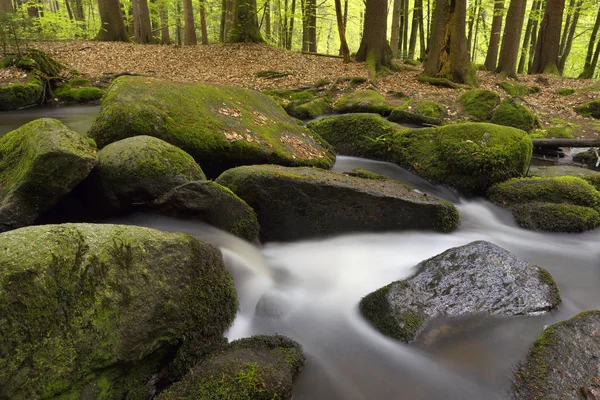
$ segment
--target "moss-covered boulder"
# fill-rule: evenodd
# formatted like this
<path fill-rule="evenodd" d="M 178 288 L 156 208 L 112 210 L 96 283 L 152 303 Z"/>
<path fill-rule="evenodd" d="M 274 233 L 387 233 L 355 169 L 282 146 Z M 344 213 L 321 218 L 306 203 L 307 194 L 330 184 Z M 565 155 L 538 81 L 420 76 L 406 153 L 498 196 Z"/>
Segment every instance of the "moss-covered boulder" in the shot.
<path fill-rule="evenodd" d="M 102 98 L 103 92 L 100 88 L 94 87 L 88 79 L 77 78 L 65 83 L 54 91 L 55 96 L 60 100 L 64 102 L 86 103 L 99 100 Z"/>
<path fill-rule="evenodd" d="M 533 112 L 513 98 L 508 98 L 503 100 L 496 109 L 494 114 L 490 121 L 492 123 L 500 125 L 512 127 L 529 132 L 540 125 L 539 121 Z"/>
<path fill-rule="evenodd" d="M 493 186 L 488 193 L 490 199 L 497 204 L 508 208 L 512 211 L 517 223 L 524 228 L 536 230 L 560 232 L 579 232 L 592 229 L 600 224 L 600 194 L 593 185 L 583 179 L 576 177 L 562 176 L 560 177 L 539 177 L 519 179 L 513 179 Z"/>
<path fill-rule="evenodd" d="M 424 100 L 414 104 L 413 108 L 417 114 L 428 117 L 438 119 L 442 118 L 446 114 L 446 110 L 444 106 L 437 102 L 430 100 Z"/>
<path fill-rule="evenodd" d="M 388 118 L 392 122 L 400 124 L 406 124 L 426 126 L 437 126 L 443 124 L 440 118 L 423 115 L 414 112 L 399 108 L 395 108 L 397 109 L 393 109 Z"/>
<path fill-rule="evenodd" d="M 225 348 L 194 367 L 190 373 L 183 379 L 158 396 L 157 400 L 170 400 L 174 399 L 185 400 L 207 399 L 216 400 L 270 400 L 274 399 L 287 400 L 292 399 L 293 379 L 302 368 L 306 359 L 301 346 L 296 342 L 283 336 L 278 335 L 270 336 L 260 335 L 234 341 Z"/>
<path fill-rule="evenodd" d="M 33 224 L 37 217 L 52 207 L 88 176 L 97 161 L 96 149 L 93 142 L 70 130 L 57 120 L 51 119 L 37 119 L 9 133 L 0 138 L 0 232 Z"/>
<path fill-rule="evenodd" d="M 589 102 L 576 107 L 575 106 L 575 111 L 579 114 L 586 117 L 592 117 L 590 118 L 600 119 L 600 100 L 596 100 Z"/>
<path fill-rule="evenodd" d="M 501 316 L 536 315 L 553 310 L 560 302 L 558 287 L 548 272 L 517 257 L 492 243 L 478 241 L 459 247 L 450 249 L 417 265 L 415 275 L 408 279 L 390 284 L 364 297 L 360 302 L 359 307 L 361 314 L 383 334 L 404 342 L 414 341 L 432 319 L 439 317 L 461 317 L 476 314 L 485 314 Z"/>
<path fill-rule="evenodd" d="M 598 157 L 597 153 L 600 154 L 600 150 L 599 152 L 598 149 L 591 149 L 575 154 L 572 161 L 582 164 L 589 168 L 592 168 L 597 171 L 600 167 L 596 166 L 598 162 Z"/>
<path fill-rule="evenodd" d="M 475 89 L 466 92 L 458 99 L 464 108 L 465 113 L 472 117 L 476 121 L 485 122 L 492 118 L 494 110 L 500 105 L 500 97 L 495 91 Z"/>
<path fill-rule="evenodd" d="M 534 177 L 550 177 L 569 176 L 581 178 L 589 183 L 597 189 L 595 190 L 600 190 L 600 172 L 596 170 L 570 165 L 553 165 L 537 166 L 531 165 L 528 175 Z"/>
<path fill-rule="evenodd" d="M 152 201 L 162 194 L 176 187 L 189 182 L 207 179 L 200 167 L 188 153 L 160 139 L 149 136 L 136 136 L 112 143 L 102 149 L 99 153 L 99 162 L 86 183 L 86 197 L 88 201 L 98 212 L 105 213 L 129 209 L 135 204 L 142 204 Z"/>
<path fill-rule="evenodd" d="M 28 106 L 34 105 L 39 103 L 43 93 L 43 84 L 37 79 L 31 79 L 27 82 L 24 82 L 8 84 L 0 84 L 0 111 L 14 110 Z"/>
<path fill-rule="evenodd" d="M 410 229 L 435 230 L 445 232 L 453 231 L 458 226 L 458 213 L 453 204 L 414 191 L 406 186 L 393 181 L 369 180 L 312 168 L 292 168 L 265 165 L 239 167 L 225 172 L 217 179 L 217 183 L 228 187 L 251 206 L 257 213 L 260 225 L 261 238 L 268 241 L 289 241 L 299 239 L 332 235 L 348 232 L 396 231 Z"/>
<path fill-rule="evenodd" d="M 160 196 L 150 205 L 152 210 L 159 213 L 179 218 L 198 220 L 209 224 L 252 242 L 258 240 L 259 227 L 257 217 L 253 209 L 244 201 L 227 188 L 211 181 L 196 181 L 179 186 Z"/>
<path fill-rule="evenodd" d="M 508 95 L 518 97 L 525 96 L 530 93 L 530 89 L 526 85 L 518 83 L 507 81 L 498 82 L 498 86 L 504 90 L 505 90 Z"/>
<path fill-rule="evenodd" d="M 344 114 L 347 113 L 374 113 L 382 115 L 389 115 L 393 108 L 386 101 L 384 96 L 373 90 L 366 90 L 362 91 L 358 91 L 345 95 L 339 99 L 337 101 L 334 107 L 335 112 Z"/>
<path fill-rule="evenodd" d="M 394 162 L 433 182 L 442 183 L 457 189 L 467 195 L 483 195 L 491 185 L 515 177 L 523 176 L 529 164 L 532 152 L 531 138 L 523 131 L 508 127 L 482 123 L 469 123 L 449 125 L 437 128 L 415 129 L 407 129 L 375 115 L 357 114 L 353 115 L 328 117 L 311 123 L 308 126 L 328 141 L 339 154 L 365 157 Z"/>
<path fill-rule="evenodd" d="M 299 90 L 270 89 L 262 92 L 272 97 L 286 110 L 288 114 L 294 117 L 305 120 L 316 118 L 331 110 L 331 105 L 332 101 L 331 97 L 328 93 L 319 91 L 317 89 Z"/>
<path fill-rule="evenodd" d="M 153 388 L 148 383 L 177 352 L 176 360 L 190 360 L 189 349 L 209 351 L 222 343 L 222 335 L 233 321 L 237 308 L 237 298 L 231 278 L 225 269 L 219 249 L 182 233 L 167 233 L 140 227 L 110 225 L 66 224 L 28 227 L 1 234 L 0 265 L 0 391 L 0 397 L 18 400 L 59 398 L 70 399 L 136 399 L 149 398 Z"/>
<path fill-rule="evenodd" d="M 187 83 L 178 83 L 148 78 L 127 76 L 116 79 L 105 94 L 100 112 L 89 133 L 101 147 L 124 138 L 141 135 L 154 136 L 183 149 L 197 161 L 208 176 L 213 177 L 231 167 L 248 164 L 269 163 L 297 166 L 313 166 L 328 168 L 333 164 L 334 156 L 327 144 L 286 114 L 284 110 L 270 97 L 255 91 L 236 87 Z"/>
<path fill-rule="evenodd" d="M 600 354 L 600 342 L 597 335 L 600 330 L 600 310 L 589 310 L 576 315 L 568 320 L 554 324 L 546 328 L 533 344 L 526 358 L 520 365 L 514 375 L 513 388 L 515 398 L 522 400 L 537 400 L 556 399 L 567 400 L 594 399 L 600 397 L 598 354 Z"/>

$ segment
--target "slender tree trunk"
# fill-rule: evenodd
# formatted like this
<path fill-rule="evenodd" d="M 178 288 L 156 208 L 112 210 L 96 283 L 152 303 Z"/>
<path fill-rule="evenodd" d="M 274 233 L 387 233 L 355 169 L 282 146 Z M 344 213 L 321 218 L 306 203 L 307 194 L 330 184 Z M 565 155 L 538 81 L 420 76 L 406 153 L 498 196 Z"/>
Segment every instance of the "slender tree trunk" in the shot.
<path fill-rule="evenodd" d="M 472 46 L 472 42 L 475 22 L 477 10 L 478 2 L 478 0 L 473 0 L 475 1 L 470 1 L 470 8 L 469 6 L 470 12 L 467 32 L 467 38 L 468 48 L 469 50 Z"/>
<path fill-rule="evenodd" d="M 565 0 L 548 0 L 537 43 L 532 68 L 532 74 L 549 72 L 554 73 L 558 73 L 558 61 L 560 41 L 560 37 Z"/>
<path fill-rule="evenodd" d="M 403 45 L 402 34 L 404 31 L 405 18 L 404 1 L 400 0 L 399 25 L 399 29 L 398 33 L 399 39 L 397 50 L 398 57 L 401 57 L 403 50 Z M 394 52 L 393 48 L 391 52 Z"/>
<path fill-rule="evenodd" d="M 366 62 L 372 72 L 380 70 L 383 67 L 389 67 L 391 64 L 391 50 L 387 41 L 387 24 L 381 22 L 387 20 L 388 13 L 386 0 L 366 0 L 366 11 L 364 19 L 364 26 L 361 44 L 356 56 L 356 60 Z"/>
<path fill-rule="evenodd" d="M 83 4 L 83 0 L 75 0 L 75 6 L 73 11 L 74 13 L 75 19 L 78 21 L 84 21 L 85 19 Z"/>
<path fill-rule="evenodd" d="M 147 44 L 153 42 L 153 40 L 150 22 L 150 18 L 147 0 L 132 0 L 133 7 L 134 21 L 134 40 L 138 43 Z"/>
<path fill-rule="evenodd" d="M 70 21 L 71 19 L 71 22 L 74 18 L 71 8 L 70 3 L 69 5 L 69 0 L 65 0 L 65 4 L 69 18 Z"/>
<path fill-rule="evenodd" d="M 183 0 L 184 20 L 184 45 L 197 45 L 197 39 L 194 20 L 194 13 L 192 4 L 192 0 Z"/>
<path fill-rule="evenodd" d="M 525 32 L 525 36 L 523 42 L 520 59 L 519 58 L 518 73 L 520 74 L 524 72 L 525 62 L 528 57 L 531 44 L 531 39 L 534 28 L 534 22 L 537 21 L 537 14 L 539 10 L 541 4 L 541 0 L 533 0 L 532 7 L 529 16 Z"/>
<path fill-rule="evenodd" d="M 228 42 L 236 43 L 245 42 L 261 43 L 263 42 L 258 23 L 256 0 L 235 0 L 235 15 L 232 29 L 228 37 Z"/>
<path fill-rule="evenodd" d="M 560 55 L 558 68 L 561 75 L 563 74 L 565 68 L 566 62 L 572 48 L 574 37 L 577 27 L 578 22 L 580 15 L 581 7 L 583 3 L 583 0 L 579 0 L 575 7 L 572 19 L 566 39 Z"/>
<path fill-rule="evenodd" d="M 541 0 L 539 9 L 537 11 L 537 17 L 534 21 L 531 37 L 531 41 L 529 49 L 528 60 L 528 66 L 527 73 L 530 74 L 532 73 L 532 69 L 534 58 L 536 46 L 538 41 L 538 37 L 539 31 L 538 26 L 540 25 L 543 14 L 544 16 L 544 11 L 546 3 L 546 0 Z"/>
<path fill-rule="evenodd" d="M 412 24 L 410 34 L 408 57 L 410 59 L 414 59 L 415 57 L 417 38 L 421 16 L 420 15 L 421 10 L 419 4 L 419 0 L 415 0 L 414 4 L 413 13 Z"/>
<path fill-rule="evenodd" d="M 402 41 L 402 58 L 406 59 L 408 56 L 408 44 L 409 10 L 409 4 L 408 0 L 403 0 L 403 18 Z"/>
<path fill-rule="evenodd" d="M 221 36 L 221 41 L 226 42 L 231 31 L 233 26 L 233 21 L 235 16 L 235 12 L 236 4 L 234 0 L 222 0 L 222 14 L 221 19 L 222 23 L 221 30 L 222 31 Z"/>
<path fill-rule="evenodd" d="M 291 7 L 291 11 L 290 15 L 289 24 L 286 36 L 286 46 L 285 46 L 287 50 L 291 50 L 292 48 L 292 42 L 294 26 L 295 14 L 296 4 L 296 0 L 292 0 Z"/>
<path fill-rule="evenodd" d="M 419 26 L 420 48 L 420 55 L 419 59 L 424 60 L 426 56 L 426 50 L 427 52 L 426 46 L 423 16 L 424 18 L 423 9 L 423 5 L 422 0 L 417 0 L 420 6 L 418 9 L 419 11 L 419 18 L 420 22 Z"/>
<path fill-rule="evenodd" d="M 339 36 L 341 45 L 341 49 L 344 59 L 344 63 L 350 63 L 350 54 L 348 46 L 346 41 L 345 34 L 345 26 L 343 20 L 342 9 L 340 0 L 335 0 L 336 16 Z"/>
<path fill-rule="evenodd" d="M 264 7 L 265 7 L 265 33 L 267 40 L 271 40 L 271 5 L 270 0 L 266 0 Z"/>
<path fill-rule="evenodd" d="M 200 12 L 201 34 L 202 45 L 209 45 L 208 36 L 206 18 L 206 14 L 205 5 L 204 1 L 201 1 L 200 6 Z"/>
<path fill-rule="evenodd" d="M 525 14 L 525 1 L 521 0 L 511 0 L 507 13 L 506 22 L 499 58 L 498 66 L 496 72 L 505 74 L 512 77 L 516 77 L 517 58 L 519 53 L 521 33 Z"/>
<path fill-rule="evenodd" d="M 472 47 L 470 49 L 471 58 L 471 62 L 475 62 L 475 61 L 477 57 L 477 45 L 478 41 L 479 27 L 481 19 L 482 9 L 481 4 L 481 0 L 479 0 L 477 11 L 478 9 L 477 14 L 475 22 L 475 31 L 473 39 Z"/>
<path fill-rule="evenodd" d="M 568 35 L 570 28 L 573 11 L 575 8 L 575 0 L 570 0 L 568 6 L 565 10 L 566 14 L 566 20 L 563 26 L 563 32 L 560 37 L 559 56 L 563 53 L 566 43 L 566 39 Z"/>
<path fill-rule="evenodd" d="M 11 0 L 0 0 L 0 12 L 7 12 L 11 13 L 14 12 L 14 8 Z"/>
<path fill-rule="evenodd" d="M 307 51 L 315 53 L 317 52 L 317 46 L 316 23 L 317 23 L 316 16 L 316 0 L 304 0 L 305 8 L 305 18 L 306 24 L 303 28 L 303 39 L 305 43 L 303 44 L 303 48 Z"/>
<path fill-rule="evenodd" d="M 432 31 L 428 57 L 424 71 L 427 76 L 445 78 L 458 83 L 476 84 L 476 77 L 470 66 L 466 34 L 466 0 L 437 0 L 432 21 Z"/>
<path fill-rule="evenodd" d="M 392 52 L 393 58 L 398 58 L 399 54 L 398 55 L 400 44 L 400 21 L 402 9 L 403 0 L 394 0 L 393 4 L 392 15 L 391 37 L 390 41 L 390 45 Z"/>
<path fill-rule="evenodd" d="M 158 5 L 158 7 L 161 29 L 161 37 L 160 44 L 170 44 L 169 22 L 167 5 L 165 1 L 161 0 Z"/>
<path fill-rule="evenodd" d="M 492 71 L 496 69 L 499 48 L 504 14 L 504 0 L 495 0 L 494 5 L 493 17 L 489 44 L 485 62 L 485 66 L 488 71 Z"/>
<path fill-rule="evenodd" d="M 101 23 L 101 28 L 96 37 L 97 40 L 106 41 L 128 41 L 129 39 L 126 32 L 119 0 L 98 0 L 99 12 Z"/>
<path fill-rule="evenodd" d="M 594 48 L 600 48 L 600 46 L 596 46 L 597 40 L 598 31 L 600 30 L 600 8 L 599 6 L 594 26 L 592 30 L 589 42 L 583 71 L 578 78 L 589 79 L 593 78 L 595 70 L 596 65 L 593 61 L 594 55 Z"/>
<path fill-rule="evenodd" d="M 176 33 L 177 45 L 181 46 L 182 44 L 182 40 L 181 19 L 180 17 L 181 13 L 181 5 L 179 1 L 177 1 L 176 4 L 176 11 L 177 9 L 176 18 Z M 224 27 L 224 25 L 221 26 Z"/>

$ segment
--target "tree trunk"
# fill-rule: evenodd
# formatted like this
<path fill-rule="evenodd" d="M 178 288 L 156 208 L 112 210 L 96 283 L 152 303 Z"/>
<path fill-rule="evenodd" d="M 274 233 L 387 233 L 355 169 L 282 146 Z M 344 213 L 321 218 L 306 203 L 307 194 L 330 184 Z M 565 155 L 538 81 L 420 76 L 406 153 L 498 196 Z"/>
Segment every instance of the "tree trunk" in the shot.
<path fill-rule="evenodd" d="M 403 18 L 402 41 L 402 58 L 406 59 L 408 56 L 408 37 L 409 15 L 409 7 L 408 0 L 403 0 Z"/>
<path fill-rule="evenodd" d="M 473 35 L 476 16 L 477 12 L 478 0 L 473 0 L 475 1 L 470 1 L 470 6 L 469 19 L 467 31 L 467 37 L 468 49 L 471 49 L 472 45 Z"/>
<path fill-rule="evenodd" d="M 107 41 L 128 41 L 129 39 L 126 32 L 122 13 L 119 0 L 98 0 L 99 12 L 101 23 L 101 28 L 96 37 L 96 40 Z"/>
<path fill-rule="evenodd" d="M 235 43 L 247 42 L 258 43 L 264 42 L 259 29 L 257 14 L 256 0 L 235 0 L 235 11 L 233 25 L 231 32 L 228 37 L 228 42 Z"/>
<path fill-rule="evenodd" d="M 575 7 L 572 19 L 566 39 L 560 55 L 558 68 L 561 75 L 563 74 L 567 59 L 570 53 L 572 46 L 576 29 L 580 15 L 581 7 L 583 3 L 583 0 L 579 0 Z"/>
<path fill-rule="evenodd" d="M 558 68 L 558 61 L 560 41 L 560 37 L 565 0 L 548 0 L 547 3 L 537 42 L 532 69 L 532 73 L 559 73 Z"/>
<path fill-rule="evenodd" d="M 476 84 L 476 77 L 470 65 L 466 34 L 466 0 L 437 0 L 432 21 L 432 30 L 428 56 L 424 71 L 429 77 L 445 78 L 458 83 Z"/>
<path fill-rule="evenodd" d="M 481 4 L 481 0 L 479 0 L 479 1 L 475 23 L 475 34 L 474 32 L 472 47 L 470 47 L 471 61 L 471 62 L 475 62 L 475 61 L 477 57 L 477 45 L 478 41 L 479 27 L 481 19 L 482 9 Z"/>
<path fill-rule="evenodd" d="M 233 0 L 223 0 L 222 19 L 222 35 L 221 42 L 227 42 L 233 27 L 233 22 L 235 17 L 236 7 L 236 2 Z"/>
<path fill-rule="evenodd" d="M 177 45 L 181 46 L 182 42 L 181 20 L 180 18 L 181 12 L 181 5 L 179 1 L 177 1 L 176 4 L 176 11 L 177 9 L 176 18 L 176 31 Z M 224 26 L 225 25 L 220 26 L 223 28 Z"/>
<path fill-rule="evenodd" d="M 597 37 L 598 32 L 600 28 L 600 7 L 599 7 L 594 26 L 589 40 L 587 53 L 583 71 L 578 78 L 589 79 L 593 78 L 594 73 L 595 69 L 595 64 L 592 68 L 592 63 L 594 52 L 594 48 L 596 47 Z"/>
<path fill-rule="evenodd" d="M 209 45 L 208 36 L 206 19 L 206 15 L 205 4 L 203 0 L 200 4 L 200 12 L 201 32 L 201 36 L 202 44 L 204 45 Z"/>
<path fill-rule="evenodd" d="M 152 32 L 150 22 L 150 18 L 147 0 L 132 0 L 133 7 L 134 21 L 134 38 L 135 42 L 145 44 L 152 43 L 153 41 Z"/>
<path fill-rule="evenodd" d="M 485 66 L 488 71 L 492 71 L 496 69 L 502 28 L 504 9 L 504 0 L 495 0 L 494 5 L 493 17 L 489 44 L 485 62 Z"/>
<path fill-rule="evenodd" d="M 366 10 L 364 20 L 363 34 L 360 46 L 356 56 L 356 61 L 365 61 L 372 72 L 380 70 L 383 67 L 387 67 L 391 66 L 391 50 L 387 41 L 387 28 L 386 23 L 382 23 L 382 20 L 386 22 L 388 13 L 386 0 L 366 0 Z"/>
<path fill-rule="evenodd" d="M 400 38 L 400 21 L 402 9 L 402 4 L 403 0 L 394 0 L 393 4 L 392 15 L 392 21 L 391 32 L 390 45 L 392 52 L 393 58 L 398 58 L 399 54 Z"/>
<path fill-rule="evenodd" d="M 78 21 L 84 21 L 85 19 L 83 4 L 83 0 L 75 0 L 75 6 L 73 11 L 74 13 L 75 19 Z"/>
<path fill-rule="evenodd" d="M 341 45 L 341 49 L 344 59 L 344 63 L 350 63 L 350 54 L 348 46 L 346 41 L 345 34 L 345 28 L 343 20 L 342 9 L 340 0 L 335 0 L 336 16 L 339 35 Z"/>
<path fill-rule="evenodd" d="M 13 5 L 11 0 L 0 0 L 0 12 L 10 12 L 10 13 L 14 12 L 14 10 Z"/>
<path fill-rule="evenodd" d="M 537 30 L 537 14 L 540 8 L 541 0 L 533 0 L 532 7 L 529 15 L 528 22 L 526 28 L 525 35 L 521 52 L 521 56 L 519 60 L 518 71 L 520 74 L 524 72 L 525 62 L 530 52 L 532 34 L 534 30 Z"/>
<path fill-rule="evenodd" d="M 303 50 L 306 51 L 316 53 L 317 51 L 316 23 L 316 0 L 304 0 L 305 10 L 305 15 L 304 20 L 305 24 L 303 27 Z"/>
<path fill-rule="evenodd" d="M 419 25 L 421 22 L 421 18 L 422 18 L 420 13 L 422 10 L 420 9 L 419 0 L 415 0 L 413 11 L 412 25 L 411 28 L 409 45 L 408 58 L 410 59 L 414 59 L 415 55 L 417 39 L 417 35 L 419 31 Z"/>
<path fill-rule="evenodd" d="M 194 20 L 194 15 L 193 8 L 191 0 L 183 0 L 184 20 L 184 45 L 197 45 L 197 39 Z"/>
<path fill-rule="evenodd" d="M 575 0 L 570 0 L 568 6 L 565 10 L 566 14 L 566 20 L 563 27 L 563 32 L 560 37 L 559 54 L 559 58 L 561 54 L 562 54 L 566 44 L 566 40 L 568 33 L 570 29 L 573 12 L 575 8 Z"/>
<path fill-rule="evenodd" d="M 541 22 L 542 16 L 543 16 L 546 3 L 546 0 L 540 0 L 539 8 L 536 12 L 537 16 L 534 20 L 531 37 L 531 40 L 529 48 L 528 59 L 528 74 L 531 74 L 536 46 L 537 45 L 539 29 L 538 28 Z"/>
<path fill-rule="evenodd" d="M 285 46 L 287 50 L 291 50 L 292 48 L 292 42 L 294 26 L 295 14 L 296 4 L 296 0 L 292 0 L 291 6 L 291 10 L 289 24 L 286 36 L 286 46 Z"/>
<path fill-rule="evenodd" d="M 70 3 L 69 5 L 69 0 L 65 0 L 65 4 L 69 18 L 70 21 L 71 19 L 71 22 L 74 18 L 71 8 Z"/>
<path fill-rule="evenodd" d="M 170 44 L 169 21 L 168 14 L 168 10 L 166 2 L 161 0 L 159 3 L 159 15 L 161 27 L 160 32 L 161 30 L 161 37 L 160 44 Z"/>
<path fill-rule="evenodd" d="M 265 33 L 267 40 L 271 40 L 271 7 L 270 0 L 266 0 L 264 7 L 265 7 Z"/>
<path fill-rule="evenodd" d="M 418 8 L 420 24 L 419 25 L 420 48 L 420 55 L 419 59 L 421 60 L 425 59 L 427 50 L 426 45 L 424 28 L 423 13 L 423 5 L 422 0 L 416 0 L 419 4 L 419 8 Z"/>
<path fill-rule="evenodd" d="M 498 65 L 496 72 L 505 74 L 511 77 L 516 77 L 517 58 L 519 53 L 521 33 L 525 14 L 525 6 L 526 2 L 522 0 L 511 0 L 507 13 L 506 22 L 500 53 Z"/>

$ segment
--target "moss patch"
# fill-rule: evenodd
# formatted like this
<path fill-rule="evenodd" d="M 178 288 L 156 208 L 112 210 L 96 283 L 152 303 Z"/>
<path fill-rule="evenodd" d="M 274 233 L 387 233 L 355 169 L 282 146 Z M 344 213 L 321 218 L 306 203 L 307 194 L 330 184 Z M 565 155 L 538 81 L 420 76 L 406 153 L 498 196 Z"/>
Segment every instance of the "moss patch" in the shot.
<path fill-rule="evenodd" d="M 414 105 L 414 108 L 417 114 L 428 117 L 438 119 L 442 117 L 446 114 L 446 110 L 444 106 L 434 101 L 429 100 L 425 100 L 419 102 Z"/>
<path fill-rule="evenodd" d="M 558 204 L 554 203 L 526 203 L 517 205 L 511 208 L 516 221 L 518 225 L 524 228 L 532 230 L 554 232 L 581 232 L 593 229 L 600 224 L 600 215 L 594 208 L 562 203 Z"/>
<path fill-rule="evenodd" d="M 43 90 L 43 85 L 38 79 L 30 79 L 28 83 L 17 83 L 6 85 L 0 85 L 0 111 L 15 110 L 23 107 L 37 104 L 41 98 Z"/>
<path fill-rule="evenodd" d="M 503 81 L 497 84 L 504 90 L 511 96 L 520 97 L 528 95 L 530 92 L 529 88 L 525 85 L 508 81 Z"/>
<path fill-rule="evenodd" d="M 589 102 L 579 106 L 575 107 L 575 111 L 579 114 L 586 117 L 592 117 L 590 118 L 600 119 L 600 100 L 595 100 L 590 102 Z"/>
<path fill-rule="evenodd" d="M 498 94 L 492 91 L 475 89 L 466 92 L 459 98 L 459 102 L 463 105 L 465 112 L 477 121 L 486 121 L 491 118 L 495 109 L 500 103 L 500 98 Z"/>
<path fill-rule="evenodd" d="M 562 96 L 569 96 L 577 92 L 576 91 L 576 90 L 572 88 L 564 88 L 556 91 L 556 93 Z"/>
<path fill-rule="evenodd" d="M 532 131 L 537 126 L 539 126 L 539 122 L 536 116 L 526 107 L 520 104 L 514 99 L 507 98 L 502 101 L 489 122 L 500 125 L 513 127 L 528 132 Z"/>
<path fill-rule="evenodd" d="M 389 115 L 393 107 L 392 107 L 386 103 L 384 96 L 373 90 L 365 90 L 351 93 L 340 98 L 336 103 L 334 107 L 334 111 L 340 113 L 374 113 L 382 115 Z"/>

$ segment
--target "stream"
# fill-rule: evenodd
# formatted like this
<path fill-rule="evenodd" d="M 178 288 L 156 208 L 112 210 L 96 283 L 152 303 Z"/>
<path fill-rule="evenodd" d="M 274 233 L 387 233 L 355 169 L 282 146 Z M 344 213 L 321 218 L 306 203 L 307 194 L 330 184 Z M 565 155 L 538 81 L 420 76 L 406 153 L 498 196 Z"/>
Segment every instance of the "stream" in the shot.
<path fill-rule="evenodd" d="M 509 213 L 482 199 L 464 200 L 447 188 L 430 184 L 396 165 L 358 158 L 339 156 L 333 171 L 344 172 L 359 168 L 382 174 L 405 183 L 423 192 L 453 201 L 459 208 L 461 228 L 450 234 L 415 231 L 379 234 L 353 234 L 289 243 L 271 243 L 255 246 L 215 228 L 196 222 L 146 214 L 135 214 L 111 219 L 107 222 L 145 226 L 167 231 L 182 231 L 219 246 L 235 282 L 240 302 L 239 314 L 227 335 L 231 340 L 261 333 L 286 335 L 303 344 L 308 361 L 295 382 L 294 400 L 475 399 L 508 399 L 513 368 L 526 354 L 529 347 L 546 325 L 566 319 L 582 310 L 600 308 L 600 230 L 579 234 L 552 234 L 527 231 L 517 227 Z M 359 315 L 357 305 L 363 296 L 391 282 L 411 276 L 417 263 L 453 247 L 460 246 L 476 240 L 488 240 L 551 272 L 559 285 L 563 302 L 555 313 L 537 317 L 492 318 L 479 316 L 459 321 L 439 321 L 415 343 L 403 344 L 387 338 L 376 331 Z M 54 109 L 49 114 L 82 129 L 98 110 L 75 107 L 70 111 Z M 13 113 L 0 113 L 0 135 L 24 122 L 37 111 L 26 110 Z"/>

